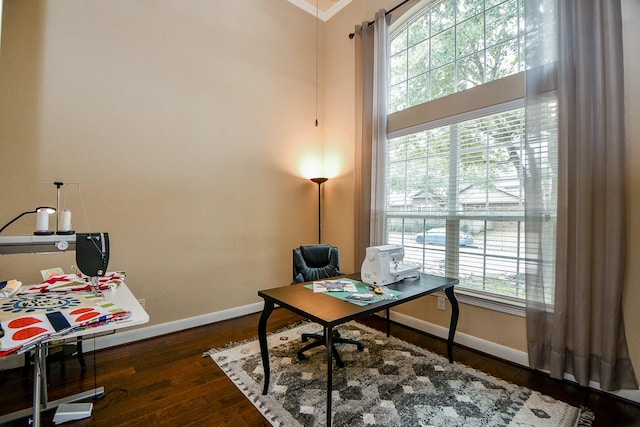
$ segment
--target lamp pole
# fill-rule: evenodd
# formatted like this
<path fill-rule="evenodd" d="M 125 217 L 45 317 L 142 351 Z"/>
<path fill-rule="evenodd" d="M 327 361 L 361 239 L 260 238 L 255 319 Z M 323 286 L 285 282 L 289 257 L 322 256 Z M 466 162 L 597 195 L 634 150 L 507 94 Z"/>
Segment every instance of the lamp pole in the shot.
<path fill-rule="evenodd" d="M 327 178 L 320 177 L 316 178 L 311 178 L 311 181 L 318 185 L 318 243 L 321 244 L 322 232 L 322 211 L 321 206 L 322 208 L 321 199 L 321 185 L 329 179 Z"/>

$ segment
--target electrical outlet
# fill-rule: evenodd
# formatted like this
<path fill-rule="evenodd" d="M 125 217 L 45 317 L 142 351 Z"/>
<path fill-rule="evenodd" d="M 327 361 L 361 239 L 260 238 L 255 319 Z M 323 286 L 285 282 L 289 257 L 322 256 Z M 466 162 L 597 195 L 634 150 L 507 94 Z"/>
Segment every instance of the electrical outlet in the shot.
<path fill-rule="evenodd" d="M 145 307 L 145 298 L 139 298 L 138 301 L 142 308 L 144 309 Z"/>
<path fill-rule="evenodd" d="M 437 308 L 440 310 L 445 310 L 445 298 L 443 297 L 437 297 Z"/>

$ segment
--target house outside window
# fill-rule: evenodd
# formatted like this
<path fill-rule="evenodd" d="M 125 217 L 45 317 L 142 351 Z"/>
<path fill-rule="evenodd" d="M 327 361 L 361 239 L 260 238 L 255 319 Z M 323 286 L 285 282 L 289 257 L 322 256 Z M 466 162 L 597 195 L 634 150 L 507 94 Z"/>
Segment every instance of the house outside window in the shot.
<path fill-rule="evenodd" d="M 518 304 L 524 302 L 524 202 L 524 169 L 527 161 L 524 146 L 524 0 L 443 0 L 419 4 L 392 26 L 389 38 L 389 110 L 386 168 L 386 199 L 385 234 L 387 243 L 405 246 L 405 260 L 422 263 L 423 272 L 460 278 L 460 287 L 478 295 Z M 551 101 L 547 109 L 548 120 L 556 121 L 555 103 Z"/>

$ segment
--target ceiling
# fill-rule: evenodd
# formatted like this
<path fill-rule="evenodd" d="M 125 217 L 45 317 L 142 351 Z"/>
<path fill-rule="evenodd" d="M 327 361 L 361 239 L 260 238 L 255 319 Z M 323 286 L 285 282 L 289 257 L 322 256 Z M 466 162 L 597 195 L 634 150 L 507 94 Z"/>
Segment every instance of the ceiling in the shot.
<path fill-rule="evenodd" d="M 352 1 L 353 0 L 287 0 L 291 3 L 299 7 L 314 16 L 316 16 L 323 21 L 327 21 L 329 19 Z"/>

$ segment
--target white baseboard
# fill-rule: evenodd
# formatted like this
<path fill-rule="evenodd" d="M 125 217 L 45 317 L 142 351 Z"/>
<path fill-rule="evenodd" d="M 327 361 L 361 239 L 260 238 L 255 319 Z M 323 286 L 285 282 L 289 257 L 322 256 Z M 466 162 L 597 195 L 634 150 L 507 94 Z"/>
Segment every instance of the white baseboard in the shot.
<path fill-rule="evenodd" d="M 458 332 L 456 332 L 454 342 L 501 359 L 516 363 L 520 365 L 528 367 L 528 356 L 526 352 L 520 351 L 475 337 Z M 422 320 L 399 313 L 390 311 L 391 320 L 446 340 L 448 336 L 449 329 L 438 325 L 432 324 Z M 454 360 L 455 358 L 455 349 L 454 351 Z"/>
<path fill-rule="evenodd" d="M 0 358 L 0 371 L 4 370 L 8 370 L 18 368 L 24 366 L 24 356 L 21 354 L 11 354 Z"/>
<path fill-rule="evenodd" d="M 95 339 L 89 338 L 85 339 L 83 343 L 83 348 L 85 352 L 107 348 L 167 334 L 234 318 L 262 311 L 264 303 L 255 303 L 247 305 L 193 317 L 151 326 L 138 328 L 131 330 L 122 330 L 110 335 L 96 337 Z"/>

